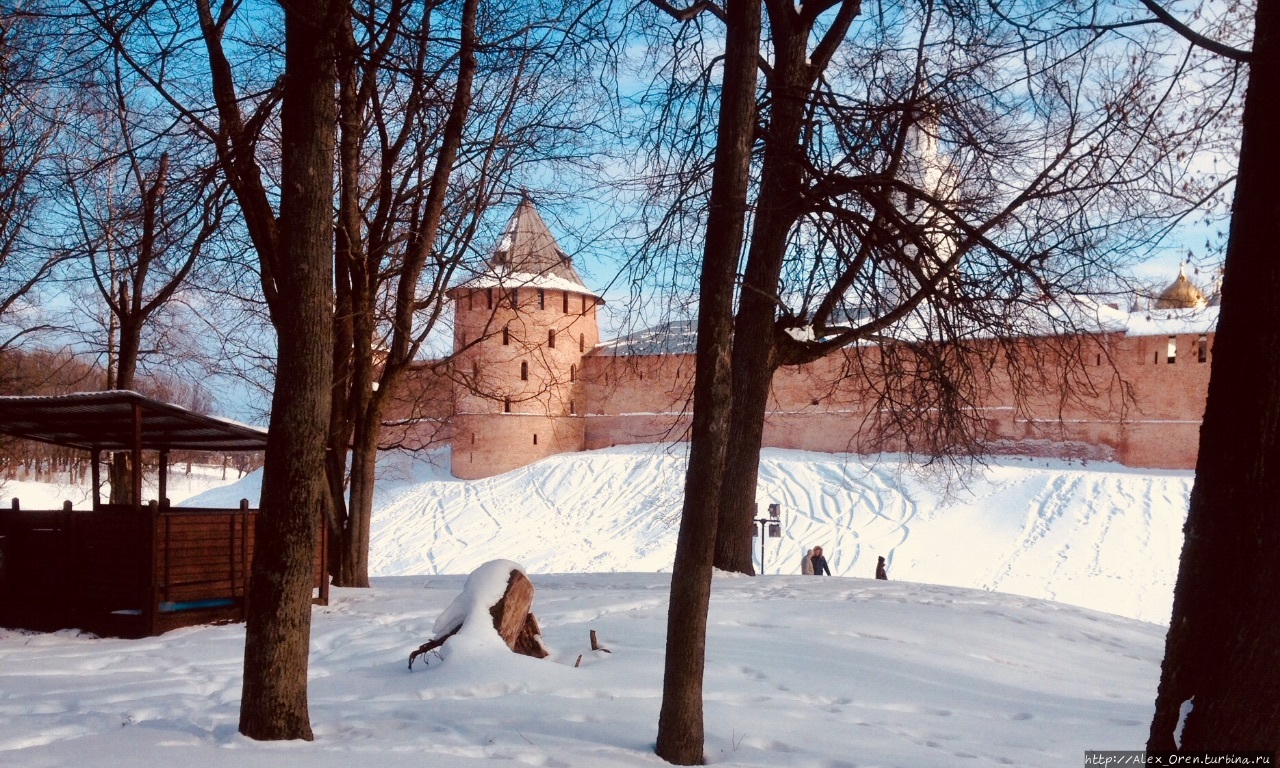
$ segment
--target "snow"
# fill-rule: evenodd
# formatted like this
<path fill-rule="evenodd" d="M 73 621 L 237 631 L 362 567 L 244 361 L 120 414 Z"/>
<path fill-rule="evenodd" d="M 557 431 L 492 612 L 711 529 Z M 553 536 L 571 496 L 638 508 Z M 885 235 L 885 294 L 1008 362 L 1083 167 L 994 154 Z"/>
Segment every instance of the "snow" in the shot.
<path fill-rule="evenodd" d="M 1176 749 L 1181 747 L 1182 736 L 1187 719 L 1190 715 L 1194 708 L 1194 696 L 1184 701 L 1180 706 L 1178 721 L 1174 729 L 1173 739 Z"/>
<path fill-rule="evenodd" d="M 53 482 L 37 482 L 33 480 L 8 480 L 0 478 L 0 497 L 8 504 L 11 499 L 19 499 L 22 509 L 60 509 L 65 501 L 71 501 L 74 509 L 89 509 L 91 494 L 89 481 L 80 482 L 56 472 L 57 481 Z M 179 463 L 171 466 L 166 492 L 172 504 L 179 505 L 192 497 L 228 487 L 228 480 L 222 480 L 223 471 L 222 467 L 192 465 L 190 474 L 186 473 L 184 464 Z M 155 475 L 144 477 L 144 499 L 156 498 L 158 491 Z M 108 497 L 110 485 L 103 471 L 103 498 Z M 233 468 L 227 468 L 227 475 L 233 482 L 239 473 Z M 240 496 L 222 506 L 238 507 Z M 256 489 L 249 498 L 256 503 L 258 496 Z"/>
<path fill-rule="evenodd" d="M 507 589 L 507 584 L 513 571 L 525 572 L 525 566 L 505 559 L 495 559 L 484 564 L 471 573 L 462 587 L 462 593 L 453 600 L 431 627 L 435 640 L 462 626 L 464 635 L 469 632 L 483 643 L 491 634 L 497 637 L 497 632 L 470 632 L 478 627 L 492 630 L 493 624 L 487 621 L 466 621 L 473 616 L 486 620 L 491 606 L 498 603 Z"/>
<path fill-rule="evenodd" d="M 488 644 L 407 669 L 407 654 L 431 635 L 434 621 L 464 587 L 463 575 L 377 578 L 371 590 L 334 589 L 331 606 L 314 609 L 309 694 L 314 743 L 256 743 L 237 735 L 243 625 L 194 627 L 139 641 L 91 638 L 71 632 L 37 635 L 0 630 L 0 764 L 13 768 L 79 765 L 204 768 L 214 766 L 348 768 L 352 766 L 469 768 L 489 762 L 565 768 L 640 768 L 664 765 L 653 753 L 662 684 L 668 577 L 660 574 L 534 575 L 534 607 L 553 655 L 540 661 Z M 708 764 L 724 766 L 1063 766 L 1077 763 L 1085 749 L 1140 749 L 1152 714 L 1164 631 L 1157 626 L 1051 602 L 957 588 L 868 579 L 767 576 L 753 579 L 717 576 L 713 587 L 704 689 Z M 588 633 L 594 628 L 612 654 L 590 652 Z"/>
<path fill-rule="evenodd" d="M 313 609 L 309 694 L 314 743 L 257 743 L 237 735 L 244 626 L 191 627 L 145 640 L 102 639 L 69 631 L 45 635 L 0 629 L 0 765 L 16 768 L 74 765 L 133 766 L 470 767 L 493 761 L 562 768 L 663 766 L 653 752 L 662 687 L 668 592 L 684 467 L 683 447 L 633 446 L 553 457 L 500 477 L 468 482 L 451 478 L 445 454 L 428 461 L 393 455 L 381 464 L 373 536 L 373 589 L 333 589 L 330 606 Z M 753 578 L 718 573 L 713 584 L 704 690 L 707 762 L 719 766 L 1057 766 L 1077 763 L 1086 749 L 1141 749 L 1152 715 L 1166 628 L 1172 582 L 1191 473 L 1131 470 L 1117 465 L 1002 459 L 961 485 L 912 472 L 903 460 L 768 450 L 762 463 L 759 499 L 783 504 L 783 539 L 765 539 L 767 575 Z M 444 651 L 407 670 L 408 652 L 502 593 L 513 566 L 528 573 L 536 589 L 533 606 L 551 655 L 544 661 L 513 654 L 483 621 L 451 638 Z M 795 576 L 804 547 L 823 545 L 836 578 Z M 256 474 L 187 503 L 257 498 Z M 877 553 L 888 557 L 890 582 L 872 580 Z M 590 651 L 590 629 L 612 653 Z M 1103 605 L 1105 613 L 1068 602 Z"/>
<path fill-rule="evenodd" d="M 822 545 L 834 576 L 873 577 L 878 555 L 885 556 L 892 579 L 999 591 L 1055 600 L 1153 622 L 1167 624 L 1193 473 L 1186 471 L 1136 470 L 1112 463 L 1001 458 L 958 482 L 912 470 L 914 465 L 896 456 L 865 457 L 766 448 L 763 452 L 757 498 L 761 511 L 772 501 L 782 504 L 782 538 L 765 540 L 765 573 L 799 574 L 799 556 L 811 546 Z M 674 555 L 684 480 L 685 446 L 639 445 L 555 456 L 500 476 L 465 483 L 449 475 L 447 451 L 425 459 L 391 455 L 383 458 L 372 530 L 371 575 L 465 574 L 496 556 L 517 560 L 536 573 L 669 572 Z M 240 498 L 258 499 L 257 474 L 187 503 L 235 506 Z"/>
<path fill-rule="evenodd" d="M 455 286 L 449 290 L 492 288 L 516 289 L 525 288 L 556 290 L 589 296 L 598 299 L 603 303 L 603 298 L 580 283 L 549 273 L 509 272 L 504 271 L 498 273 L 492 272 L 482 273 Z"/>

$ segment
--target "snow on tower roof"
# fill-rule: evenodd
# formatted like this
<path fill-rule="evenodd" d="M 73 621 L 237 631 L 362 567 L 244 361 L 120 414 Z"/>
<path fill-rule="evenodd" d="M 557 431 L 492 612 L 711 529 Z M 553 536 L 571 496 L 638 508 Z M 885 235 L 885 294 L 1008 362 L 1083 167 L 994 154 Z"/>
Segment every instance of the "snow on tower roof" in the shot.
<path fill-rule="evenodd" d="M 571 258 L 562 250 L 538 212 L 532 198 L 525 194 L 509 221 L 499 242 L 489 260 L 491 267 L 508 267 L 511 271 L 538 274 L 550 274 L 583 285 L 582 279 L 573 267 Z"/>
<path fill-rule="evenodd" d="M 572 263 L 572 259 L 560 246 L 539 213 L 532 198 L 526 192 L 508 222 L 483 271 L 453 288 L 527 287 L 568 291 L 600 298 L 598 294 L 588 290 Z"/>

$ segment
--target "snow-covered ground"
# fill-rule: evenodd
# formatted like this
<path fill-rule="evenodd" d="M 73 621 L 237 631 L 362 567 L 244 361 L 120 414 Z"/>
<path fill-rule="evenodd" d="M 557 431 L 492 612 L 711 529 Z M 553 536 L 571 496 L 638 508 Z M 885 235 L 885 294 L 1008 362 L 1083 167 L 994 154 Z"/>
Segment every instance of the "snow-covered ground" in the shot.
<path fill-rule="evenodd" d="M 152 639 L 129 641 L 0 631 L 0 765 L 12 768 L 60 766 L 390 768 L 463 768 L 503 759 L 501 764 L 582 768 L 637 768 L 663 765 L 653 754 L 661 690 L 668 577 L 660 574 L 534 575 L 535 607 L 553 656 L 536 661 L 478 641 L 407 671 L 407 654 L 432 636 L 433 623 L 462 590 L 463 575 L 378 578 L 370 591 L 335 589 L 331 606 L 313 611 L 310 706 L 315 742 L 257 744 L 236 734 L 244 627 L 191 627 Z M 1051 602 L 964 589 L 852 578 L 718 576 L 713 589 L 705 688 L 708 762 L 715 765 L 824 767 L 1078 766 L 1086 749 L 1140 749 L 1152 713 L 1164 630 L 1159 626 Z M 590 652 L 588 634 L 593 628 L 612 653 Z"/>
<path fill-rule="evenodd" d="M 334 590 L 331 605 L 313 612 L 310 700 L 315 742 L 259 745 L 236 734 L 244 627 L 195 627 L 140 641 L 0 630 L 0 766 L 74 766 L 472 766 L 488 760 L 562 768 L 654 766 L 668 591 L 683 476 L 680 449 L 643 446 L 556 457 L 488 481 L 462 482 L 435 465 L 403 458 L 383 464 L 374 523 L 372 590 Z M 907 472 L 900 462 L 768 450 L 762 469 L 760 501 L 783 504 L 783 539 L 766 539 L 766 577 L 717 575 L 712 596 L 705 689 L 708 762 L 728 766 L 1055 766 L 1079 764 L 1086 749 L 1140 749 L 1152 713 L 1164 632 L 1167 613 L 1191 474 L 1003 459 L 959 488 Z M 462 591 L 467 572 L 497 557 L 522 562 L 537 589 L 534 605 L 553 655 L 544 661 L 521 657 L 469 633 L 453 650 L 406 670 L 407 653 L 430 638 L 437 619 Z M 839 579 L 796 576 L 801 548 L 823 544 Z M 257 498 L 257 475 L 187 501 L 203 505 Z M 891 582 L 869 580 L 878 553 L 889 559 Z M 589 651 L 591 629 L 613 653 Z"/>
<path fill-rule="evenodd" d="M 798 574 L 803 550 L 821 544 L 835 576 L 873 576 L 878 555 L 886 557 L 890 579 L 983 589 L 1051 599 L 1157 623 L 1168 623 L 1192 473 L 1130 469 L 1122 465 L 1002 458 L 958 482 L 916 471 L 896 456 L 864 457 L 769 449 L 763 453 L 758 501 L 782 504 L 782 538 L 765 540 L 765 574 Z M 667 572 L 673 560 L 683 488 L 685 460 L 682 446 L 644 445 L 554 456 L 510 473 L 478 481 L 460 481 L 449 475 L 447 453 L 426 459 L 391 455 L 381 464 L 371 548 L 371 575 L 465 574 L 484 562 L 499 557 L 519 561 L 532 573 Z M 188 502 L 234 506 L 240 498 L 258 499 L 258 474 Z"/>

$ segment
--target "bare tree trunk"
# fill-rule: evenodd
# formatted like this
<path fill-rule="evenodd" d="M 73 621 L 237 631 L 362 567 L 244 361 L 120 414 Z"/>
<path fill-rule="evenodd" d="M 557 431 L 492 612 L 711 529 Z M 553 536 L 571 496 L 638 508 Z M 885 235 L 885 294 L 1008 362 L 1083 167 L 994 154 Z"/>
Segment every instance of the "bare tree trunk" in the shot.
<path fill-rule="evenodd" d="M 306 693 L 314 559 L 328 489 L 324 468 L 332 379 L 333 162 L 335 149 L 334 36 L 344 5 L 340 0 L 317 0 L 309 5 L 285 6 L 285 79 L 281 121 L 282 138 L 280 251 L 274 274 L 279 293 L 271 307 L 279 348 L 247 618 L 240 732 L 254 739 L 312 739 Z"/>
<path fill-rule="evenodd" d="M 1181 733 L 1182 750 L 1280 750 L 1280 605 L 1280 515 L 1275 514 L 1280 492 L 1280 320 L 1280 262 L 1274 257 L 1274 223 L 1280 215 L 1280 198 L 1274 181 L 1280 173 L 1280 144 L 1274 141 L 1270 110 L 1280 97 L 1280 2 L 1259 0 L 1244 114 L 1239 167 L 1205 416 L 1201 430 L 1199 453 L 1159 691 L 1147 748 L 1171 751 L 1186 701 L 1192 706 Z"/>
<path fill-rule="evenodd" d="M 694 765 L 703 763 L 705 738 L 702 699 L 706 635 L 716 531 L 718 498 L 726 453 L 731 396 L 730 365 L 734 279 L 742 247 L 748 183 L 756 112 L 756 75 L 761 27 L 760 0 L 730 0 L 726 6 L 727 28 L 725 70 L 705 248 L 699 290 L 699 315 L 692 433 L 682 515 L 673 570 L 667 630 L 664 683 L 656 746 L 658 756 L 674 764 Z"/>
<path fill-rule="evenodd" d="M 765 142 L 759 199 L 769 203 L 758 205 L 734 330 L 733 381 L 733 416 L 724 484 L 719 499 L 715 567 L 754 576 L 752 549 L 757 480 L 766 409 L 775 364 L 774 333 L 778 307 L 777 289 L 791 228 L 799 216 L 805 193 L 801 182 L 805 152 L 801 142 L 805 110 L 809 100 L 807 62 L 809 27 L 788 11 L 779 16 L 788 22 L 774 25 L 775 66 L 768 79 L 774 96 Z"/>
<path fill-rule="evenodd" d="M 376 464 L 381 423 L 381 403 L 386 401 L 380 396 L 372 399 L 366 411 L 358 417 L 352 449 L 350 488 L 350 513 L 343 540 L 341 585 L 351 587 L 369 587 L 369 548 L 374 487 L 376 479 Z"/>
<path fill-rule="evenodd" d="M 453 98 L 442 132 L 441 147 L 435 161 L 430 184 L 411 243 L 397 272 L 391 342 L 378 373 L 373 353 L 376 323 L 379 262 L 371 257 L 363 264 L 351 257 L 352 365 L 347 401 L 354 440 L 349 494 L 339 551 L 342 559 L 336 583 L 343 586 L 369 587 L 368 553 L 377 452 L 381 437 L 382 417 L 391 394 L 411 364 L 419 343 L 415 336 L 415 316 L 420 310 L 419 282 L 428 259 L 433 257 L 450 180 L 462 144 L 473 97 L 473 84 L 477 69 L 477 19 L 479 0 L 464 0 L 460 22 L 458 68 Z M 344 189 L 344 227 L 359 227 L 357 175 L 353 175 L 351 195 Z M 344 107 L 350 115 L 357 112 L 354 90 L 343 84 Z M 353 118 L 343 128 L 359 139 L 358 125 Z M 354 168 L 360 157 L 354 152 L 342 160 Z M 347 233 L 346 240 L 353 244 L 353 254 L 363 250 L 355 247 L 355 236 Z M 443 295 L 439 286 L 434 295 Z"/>

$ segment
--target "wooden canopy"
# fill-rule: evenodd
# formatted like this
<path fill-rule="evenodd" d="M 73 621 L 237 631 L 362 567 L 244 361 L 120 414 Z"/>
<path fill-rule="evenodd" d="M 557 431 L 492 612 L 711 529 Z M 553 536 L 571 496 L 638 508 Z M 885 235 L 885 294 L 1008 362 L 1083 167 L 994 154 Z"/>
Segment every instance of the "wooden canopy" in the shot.
<path fill-rule="evenodd" d="M 267 430 L 196 413 L 185 408 L 151 399 L 132 391 L 106 391 L 53 396 L 20 396 L 0 397 L 0 434 L 93 451 L 166 450 L 250 451 L 265 450 Z"/>
<path fill-rule="evenodd" d="M 79 627 L 104 634 L 128 637 L 154 635 L 179 626 L 245 618 L 258 512 L 242 500 L 239 509 L 172 508 L 167 499 L 168 454 L 172 450 L 221 451 L 257 451 L 266 449 L 267 430 L 199 414 L 125 390 L 44 397 L 0 397 L 0 434 L 86 450 L 92 454 L 92 511 L 73 510 L 68 500 L 61 510 L 26 510 L 14 498 L 12 508 L 0 508 L 0 625 L 43 630 Z M 129 452 L 130 500 L 121 504 L 102 503 L 100 468 L 102 452 Z M 328 604 L 327 527 L 322 525 L 312 573 L 317 603 Z M 142 451 L 159 452 L 158 499 L 143 505 Z"/>

